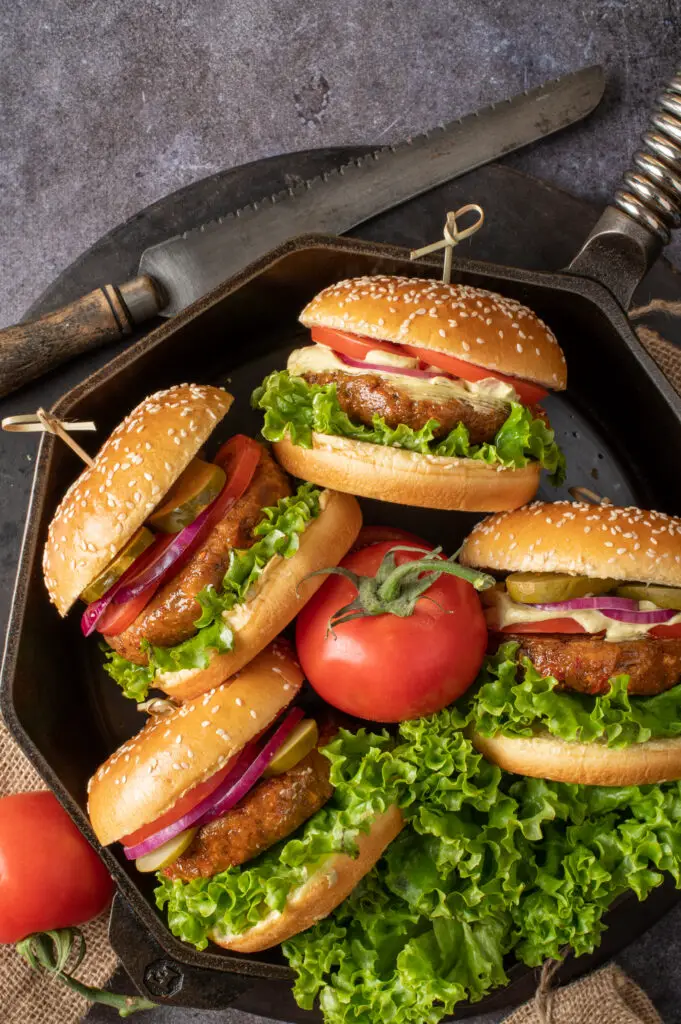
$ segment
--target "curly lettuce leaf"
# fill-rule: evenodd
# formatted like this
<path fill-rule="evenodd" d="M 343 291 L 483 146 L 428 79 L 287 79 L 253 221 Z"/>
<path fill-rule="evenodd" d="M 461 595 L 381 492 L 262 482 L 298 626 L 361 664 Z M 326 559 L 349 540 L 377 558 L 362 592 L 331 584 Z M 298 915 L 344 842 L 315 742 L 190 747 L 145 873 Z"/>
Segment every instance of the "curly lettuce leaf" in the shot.
<path fill-rule="evenodd" d="M 291 558 L 299 548 L 300 537 L 309 523 L 320 514 L 320 491 L 308 482 L 300 486 L 294 495 L 279 500 L 276 506 L 262 508 L 262 518 L 253 531 L 256 541 L 249 549 L 232 549 L 228 567 L 219 592 L 211 585 L 205 588 L 196 596 L 202 611 L 195 623 L 198 632 L 186 641 L 172 647 L 162 647 L 143 642 L 148 658 L 148 666 L 136 665 L 107 648 L 105 670 L 122 688 L 125 695 L 138 701 L 145 700 L 157 672 L 169 672 L 206 667 L 214 653 L 226 653 L 234 648 L 234 634 L 223 616 L 237 605 L 244 602 L 250 589 L 261 575 L 272 558 L 278 555 L 285 558 Z"/>
<path fill-rule="evenodd" d="M 577 955 L 591 951 L 599 942 L 603 914 L 618 895 L 631 890 L 642 900 L 669 873 L 681 888 L 681 782 L 641 787 L 588 787 L 509 775 L 483 760 L 462 732 L 465 716 L 452 707 L 428 718 L 402 723 L 397 736 L 360 730 L 355 734 L 344 731 L 324 750 L 330 761 L 334 796 L 296 835 L 242 868 L 187 883 L 158 878 L 157 903 L 168 908 L 170 927 L 176 935 L 204 949 L 211 929 L 236 933 L 282 907 L 288 895 L 333 852 L 352 849 L 359 831 L 373 814 L 397 802 L 408 823 L 381 860 L 334 913 L 284 944 L 284 953 L 296 972 L 295 995 L 300 1006 L 310 1010 L 317 999 L 328 1024 L 366 1024 L 375 1020 L 401 1024 L 435 1024 L 465 999 L 478 1001 L 492 988 L 507 982 L 503 960 L 509 953 L 533 967 L 571 945 Z"/>
<path fill-rule="evenodd" d="M 569 691 L 555 691 L 559 681 L 553 676 L 542 676 L 527 657 L 517 658 L 518 644 L 510 642 L 501 646 L 496 654 L 486 660 L 478 686 L 469 702 L 469 717 L 476 730 L 488 737 L 500 733 L 512 736 L 531 736 L 538 728 L 566 741 L 592 742 L 599 741 L 614 749 L 620 749 L 652 739 L 681 736 L 681 684 L 655 696 L 628 696 L 629 677 L 625 675 L 612 677 L 609 692 L 597 696 Z"/>
<path fill-rule="evenodd" d="M 274 371 L 252 395 L 252 405 L 264 411 L 263 436 L 270 441 L 278 441 L 288 435 L 293 443 L 308 448 L 312 446 L 312 432 L 341 436 L 386 446 L 398 447 L 421 454 L 474 459 L 509 468 L 521 468 L 535 460 L 551 474 L 550 481 L 559 487 L 564 481 L 566 469 L 564 455 L 555 441 L 554 432 L 540 419 L 534 419 L 529 408 L 512 401 L 510 414 L 495 436 L 494 443 L 471 444 L 468 428 L 460 422 L 442 441 L 435 438 L 438 421 L 431 418 L 419 431 L 401 423 L 395 428 L 389 427 L 380 415 L 374 415 L 371 427 L 353 422 L 342 409 L 338 401 L 335 384 L 309 384 L 301 377 L 293 376 L 286 371 Z"/>

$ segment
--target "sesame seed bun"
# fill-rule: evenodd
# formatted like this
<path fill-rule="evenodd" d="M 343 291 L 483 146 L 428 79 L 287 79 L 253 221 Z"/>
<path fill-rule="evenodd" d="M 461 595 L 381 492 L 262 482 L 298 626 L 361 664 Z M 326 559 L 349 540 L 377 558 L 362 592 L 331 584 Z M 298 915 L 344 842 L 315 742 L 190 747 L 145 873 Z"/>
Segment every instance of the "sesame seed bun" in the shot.
<path fill-rule="evenodd" d="M 609 786 L 623 786 L 653 784 L 681 779 L 681 738 L 657 739 L 619 749 L 608 748 L 605 744 L 569 742 L 553 737 L 548 732 L 529 737 L 513 737 L 500 734 L 489 738 L 474 732 L 471 738 L 474 745 L 486 759 L 507 771 L 533 777 L 578 784 Z"/>
<path fill-rule="evenodd" d="M 514 300 L 488 291 L 458 284 L 446 284 L 437 280 L 384 276 L 367 276 L 338 282 L 326 288 L 313 298 L 299 317 L 306 327 L 327 327 L 383 341 L 416 346 L 447 354 L 484 368 L 537 383 L 554 390 L 563 390 L 568 385 L 565 357 L 552 331 L 533 311 Z"/>
<path fill-rule="evenodd" d="M 165 714 L 150 717 L 141 732 L 121 746 L 96 772 L 89 785 L 88 811 L 93 828 L 100 842 L 106 845 L 132 833 L 168 812 L 181 796 L 225 766 L 247 743 L 269 727 L 294 698 L 302 686 L 303 675 L 288 645 L 278 641 L 272 644 L 230 681 L 208 692 L 202 697 Z"/>
<path fill-rule="evenodd" d="M 224 390 L 204 385 L 183 384 L 149 396 L 119 424 L 97 454 L 91 467 L 87 467 L 69 489 L 56 511 L 49 528 L 43 556 L 44 577 L 49 596 L 61 615 L 65 615 L 81 593 L 102 571 L 137 530 L 184 470 L 231 406 L 234 398 Z"/>
<path fill-rule="evenodd" d="M 537 463 L 515 470 L 492 467 L 481 461 L 426 455 L 336 436 L 315 433 L 312 437 L 313 448 L 306 449 L 292 443 L 288 437 L 274 444 L 273 449 L 280 464 L 294 476 L 328 487 L 365 497 L 419 507 L 467 511 L 492 511 L 517 507 L 533 497 L 539 485 L 540 468 Z"/>
<path fill-rule="evenodd" d="M 298 550 L 290 559 L 275 555 L 243 605 L 237 609 L 234 623 L 235 641 L 234 651 L 214 656 L 206 668 L 163 673 L 155 677 L 154 684 L 175 699 L 188 700 L 221 683 L 243 667 L 293 620 L 300 610 L 324 582 L 325 576 L 306 578 L 311 573 L 337 564 L 352 546 L 361 528 L 362 518 L 359 504 L 353 496 L 332 491 L 324 491 L 321 498 L 322 510 L 319 516 L 308 524 L 301 536 Z"/>
<path fill-rule="evenodd" d="M 305 884 L 289 897 L 283 911 L 273 913 L 240 935 L 228 935 L 215 930 L 209 934 L 212 941 L 227 949 L 247 953 L 257 952 L 274 946 L 309 928 L 332 912 L 350 893 L 364 876 L 372 869 L 387 847 L 401 831 L 404 823 L 401 811 L 394 805 L 375 818 L 368 833 L 361 833 L 357 840 L 358 852 L 356 858 L 345 854 L 337 854 L 327 859 Z"/>
<path fill-rule="evenodd" d="M 464 542 L 459 556 L 462 564 L 499 571 L 559 572 L 590 577 L 637 581 L 681 587 L 681 519 L 658 512 L 604 504 L 598 505 L 562 501 L 554 503 L 534 503 L 528 506 L 489 517 L 475 526 Z"/>

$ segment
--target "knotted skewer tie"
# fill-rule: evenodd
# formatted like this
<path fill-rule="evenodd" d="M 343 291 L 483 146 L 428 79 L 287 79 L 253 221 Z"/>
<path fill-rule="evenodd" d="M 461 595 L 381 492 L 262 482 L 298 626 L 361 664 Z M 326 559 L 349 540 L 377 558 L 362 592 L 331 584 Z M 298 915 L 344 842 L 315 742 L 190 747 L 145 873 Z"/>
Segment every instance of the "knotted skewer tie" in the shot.
<path fill-rule="evenodd" d="M 410 259 L 414 260 L 441 249 L 445 249 L 442 282 L 448 284 L 451 280 L 453 249 L 457 244 L 475 233 L 483 226 L 485 217 L 483 208 L 477 204 L 468 204 L 453 212 L 448 212 L 444 228 L 443 239 L 431 244 L 410 252 Z M 478 215 L 477 221 L 460 231 L 457 224 L 457 218 L 471 211 L 476 211 Z"/>
<path fill-rule="evenodd" d="M 94 460 L 77 443 L 70 435 L 68 431 L 96 431 L 96 424 L 92 421 L 63 421 L 39 407 L 35 414 L 10 416 L 3 419 L 1 425 L 3 430 L 10 432 L 48 432 L 58 437 L 72 449 L 86 465 L 92 466 Z"/>

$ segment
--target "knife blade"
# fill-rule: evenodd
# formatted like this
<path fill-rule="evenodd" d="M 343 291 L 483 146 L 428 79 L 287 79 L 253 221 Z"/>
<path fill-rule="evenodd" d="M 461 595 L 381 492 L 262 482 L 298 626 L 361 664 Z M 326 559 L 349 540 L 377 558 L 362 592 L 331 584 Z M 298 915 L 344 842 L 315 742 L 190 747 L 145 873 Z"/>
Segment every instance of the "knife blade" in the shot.
<path fill-rule="evenodd" d="M 78 300 L 37 320 L 0 330 L 0 398 L 78 354 L 130 335 L 137 326 L 157 315 L 173 316 L 248 264 L 290 238 L 307 233 L 343 234 L 366 220 L 462 174 L 579 121 L 595 109 L 604 92 L 604 72 L 601 66 L 592 66 L 571 73 L 394 146 L 381 147 L 333 171 L 270 196 L 219 219 L 146 249 L 140 258 L 139 276 L 118 286 L 106 284 Z"/>
<path fill-rule="evenodd" d="M 160 282 L 169 299 L 161 315 L 172 316 L 251 262 L 292 237 L 312 231 L 328 234 L 343 234 L 372 217 L 460 175 L 559 130 L 583 118 L 596 107 L 604 91 L 604 72 L 598 65 L 569 74 L 392 147 L 382 147 L 330 173 L 286 190 L 210 223 L 147 249 L 141 257 L 140 272 Z"/>

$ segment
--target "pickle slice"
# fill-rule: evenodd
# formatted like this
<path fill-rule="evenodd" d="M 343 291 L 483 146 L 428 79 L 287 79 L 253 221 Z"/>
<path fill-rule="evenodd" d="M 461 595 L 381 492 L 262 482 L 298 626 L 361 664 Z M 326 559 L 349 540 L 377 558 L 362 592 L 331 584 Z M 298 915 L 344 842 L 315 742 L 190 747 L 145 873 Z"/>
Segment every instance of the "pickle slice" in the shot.
<path fill-rule="evenodd" d="M 190 463 L 167 494 L 161 505 L 153 512 L 148 521 L 153 528 L 168 534 L 178 533 L 193 522 L 203 510 L 217 498 L 224 486 L 226 478 L 225 471 L 217 465 L 195 458 Z"/>
<path fill-rule="evenodd" d="M 89 604 L 99 599 L 123 574 L 134 561 L 150 546 L 154 539 L 154 533 L 145 527 L 141 527 L 128 541 L 121 550 L 102 572 L 80 595 L 82 600 Z"/>
<path fill-rule="evenodd" d="M 611 579 L 595 578 L 556 573 L 517 572 L 509 575 L 506 580 L 507 590 L 512 600 L 519 603 L 538 604 L 560 602 L 592 595 L 597 596 L 608 592 L 616 585 L 616 581 Z"/>
<path fill-rule="evenodd" d="M 154 872 L 166 868 L 176 860 L 187 850 L 199 829 L 194 827 L 187 829 L 149 853 L 136 859 L 135 864 L 138 871 L 145 873 Z"/>
<path fill-rule="evenodd" d="M 659 608 L 681 611 L 681 588 L 677 588 L 661 585 L 637 583 L 631 583 L 618 586 L 615 592 L 617 596 L 629 598 L 639 601 L 649 601 L 655 603 Z"/>
<path fill-rule="evenodd" d="M 295 728 L 270 762 L 264 773 L 265 778 L 279 775 L 293 767 L 316 747 L 318 740 L 318 730 L 317 723 L 310 719 L 303 719 Z"/>

